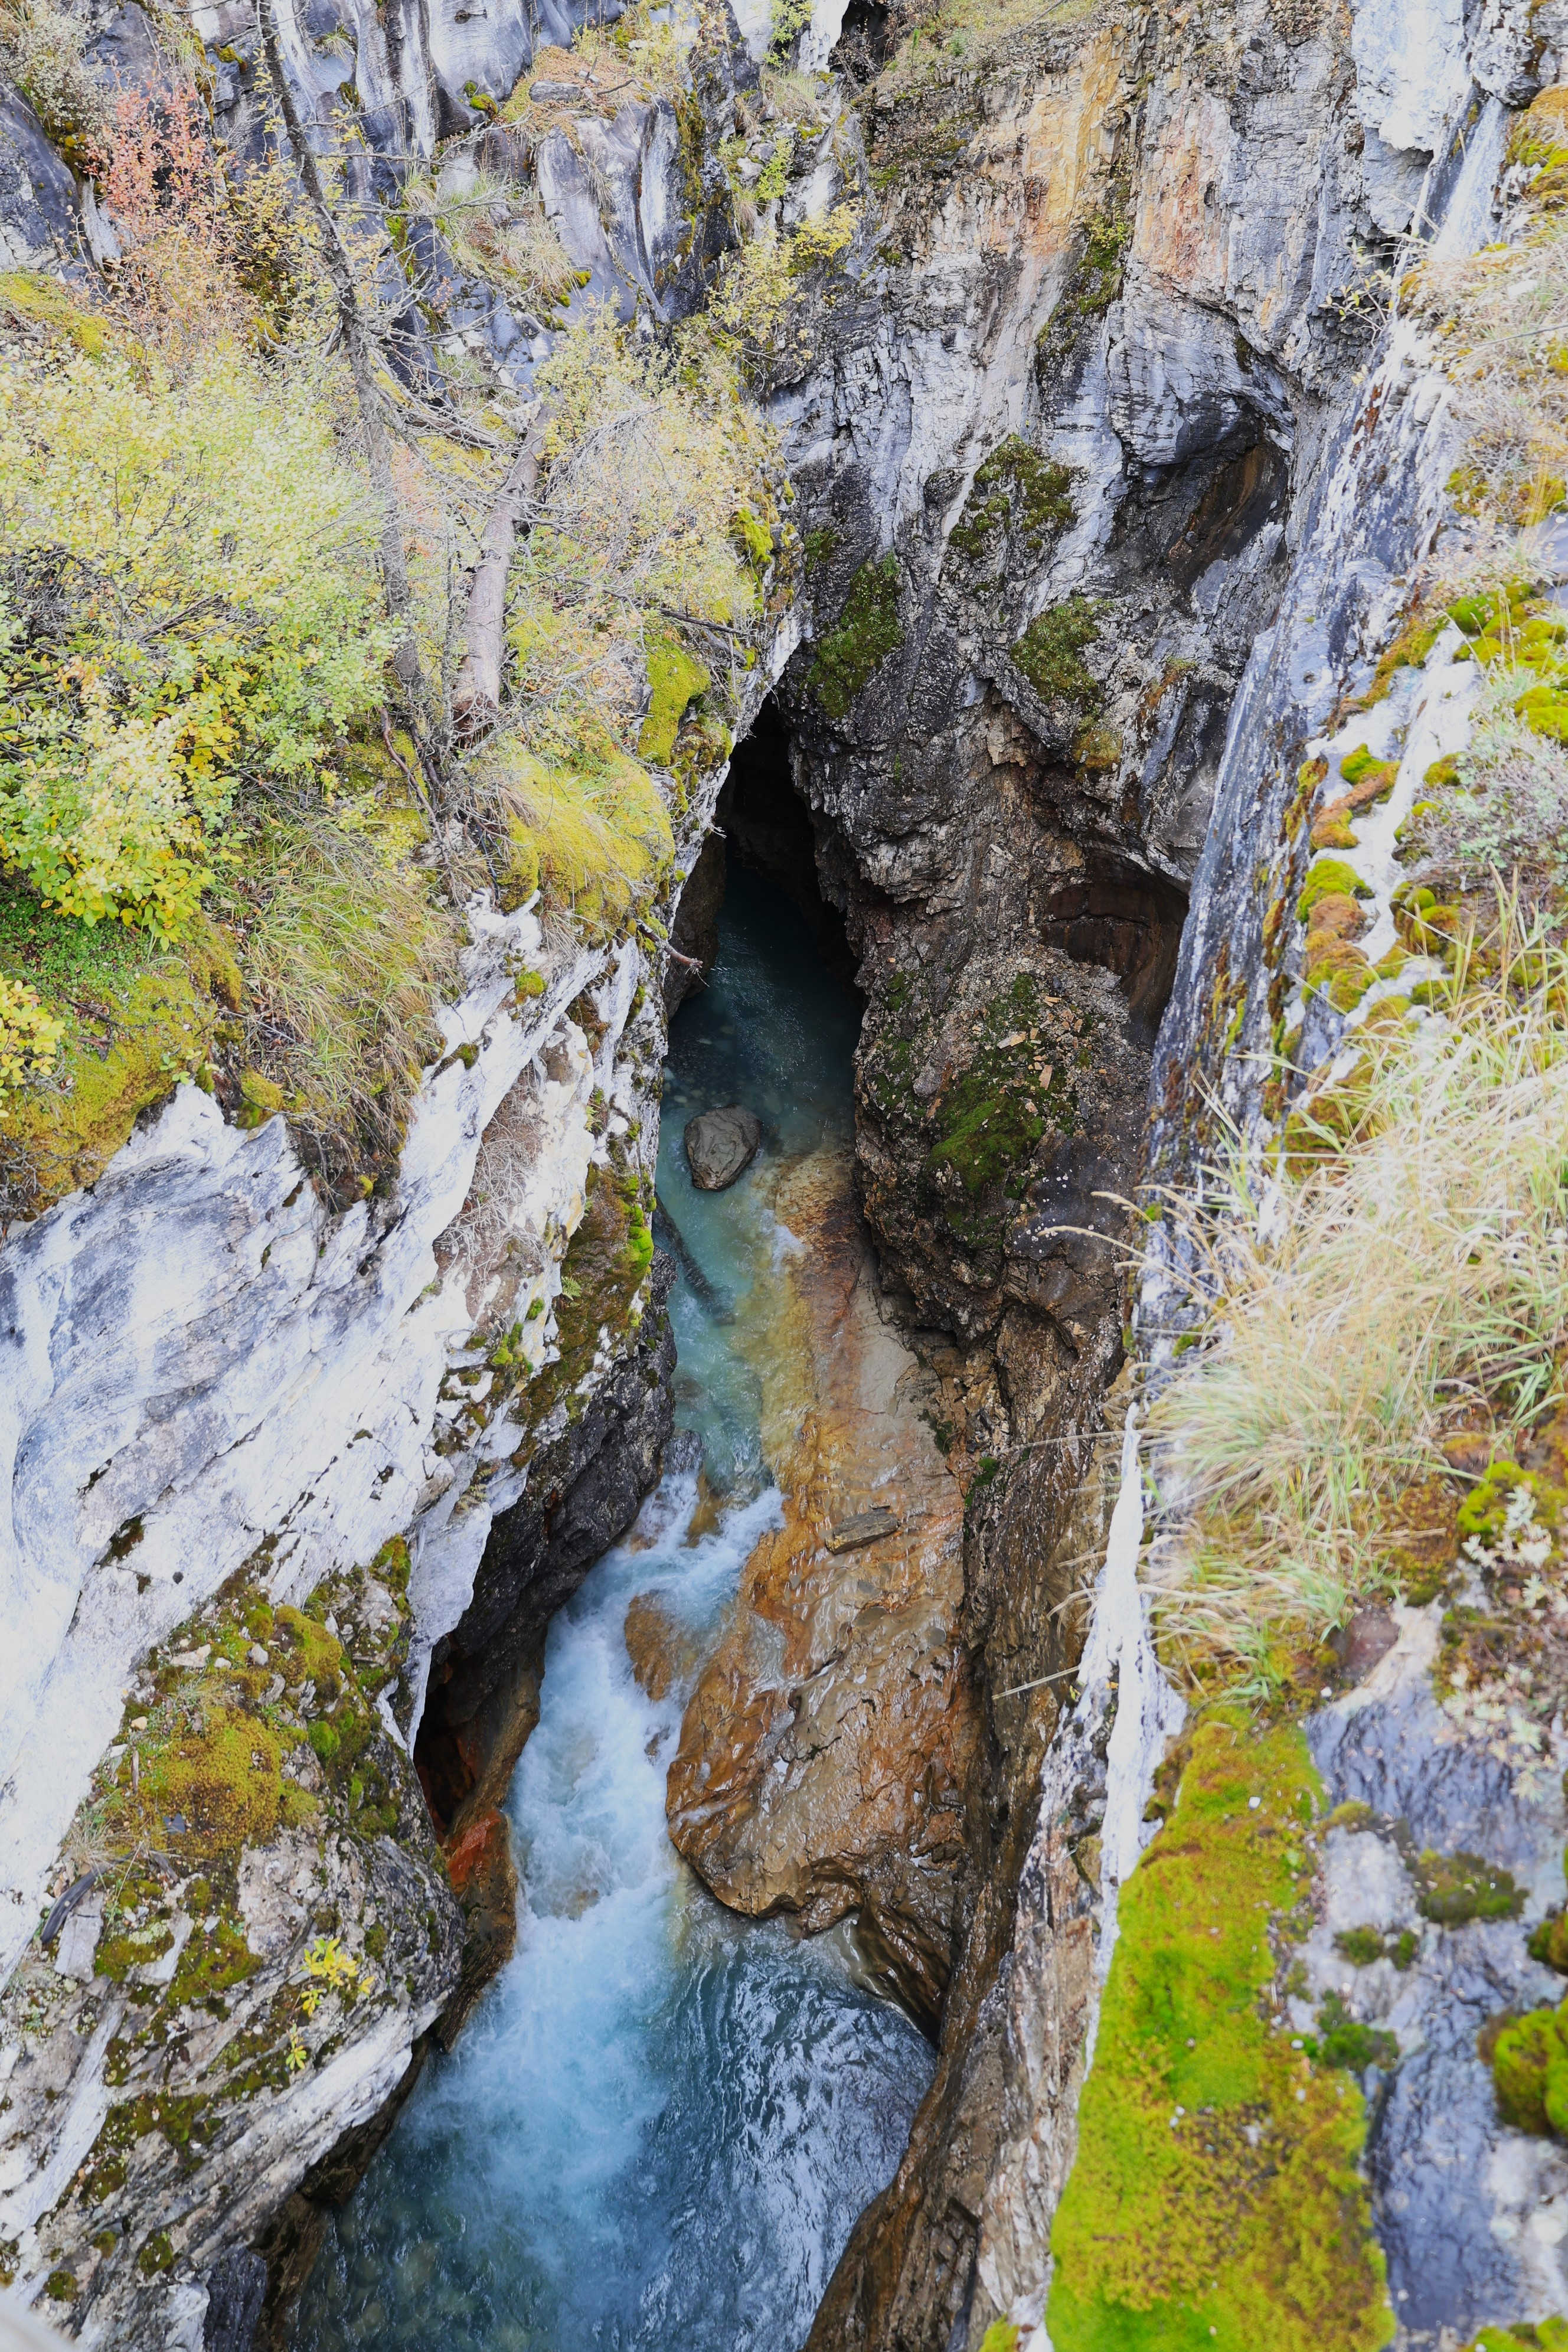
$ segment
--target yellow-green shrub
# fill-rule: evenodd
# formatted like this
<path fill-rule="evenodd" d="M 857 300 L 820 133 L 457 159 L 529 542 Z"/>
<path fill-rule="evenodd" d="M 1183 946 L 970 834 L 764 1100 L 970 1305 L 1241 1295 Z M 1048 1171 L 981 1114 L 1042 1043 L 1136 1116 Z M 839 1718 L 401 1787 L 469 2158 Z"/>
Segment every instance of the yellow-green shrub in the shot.
<path fill-rule="evenodd" d="M 146 354 L 34 358 L 0 367 L 0 530 L 8 555 L 0 582 L 0 859 L 45 899 L 89 924 L 114 914 L 170 938 L 188 921 L 209 878 L 208 835 L 247 779 L 308 779 L 336 733 L 376 698 L 390 636 L 384 625 L 362 477 L 335 452 L 321 403 L 305 373 L 270 375 L 230 349 L 181 383 Z"/>
<path fill-rule="evenodd" d="M 472 779 L 510 845 L 510 887 L 522 897 L 540 887 L 594 926 L 621 922 L 654 888 L 673 850 L 669 817 L 644 761 L 675 766 L 676 738 L 689 701 L 713 683 L 709 667 L 685 643 L 679 625 L 683 617 L 725 632 L 742 659 L 763 621 L 758 571 L 734 525 L 742 512 L 769 544 L 780 513 L 771 482 L 773 441 L 741 400 L 733 371 L 694 341 L 679 363 L 644 353 L 603 321 L 573 333 L 540 374 L 550 405 L 544 500 L 512 568 L 508 629 L 515 694 L 503 731 L 484 750 Z"/>
<path fill-rule="evenodd" d="M 47 1012 L 33 988 L 0 973 L 0 1117 L 8 1093 L 26 1077 L 43 1074 L 52 1066 L 65 1027 L 64 1022 Z"/>

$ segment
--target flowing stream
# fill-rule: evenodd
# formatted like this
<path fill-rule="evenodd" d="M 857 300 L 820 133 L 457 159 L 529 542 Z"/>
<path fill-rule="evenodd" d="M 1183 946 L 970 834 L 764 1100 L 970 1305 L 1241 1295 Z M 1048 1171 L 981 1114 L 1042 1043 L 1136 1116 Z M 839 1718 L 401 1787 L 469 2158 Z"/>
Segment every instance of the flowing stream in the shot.
<path fill-rule="evenodd" d="M 628 1602 L 650 1592 L 698 1647 L 721 1616 L 751 1545 L 778 1514 L 761 1445 L 757 1359 L 770 1286 L 794 1244 L 769 1206 L 780 1166 L 849 1135 L 857 1008 L 824 970 L 803 922 L 772 887 L 741 872 L 731 879 L 713 981 L 673 1023 L 659 1169 L 659 1195 L 679 1234 L 683 1269 L 670 1304 L 678 1341 L 678 1423 L 700 1442 L 703 1465 L 668 1475 L 626 1541 L 599 1563 L 549 1633 L 540 1722 L 521 1759 L 508 1802 L 523 1882 L 518 1949 L 449 2058 L 432 2061 L 384 2152 L 334 2222 L 297 2315 L 293 2352 L 438 2345 L 444 2352 L 792 2352 L 801 2342 L 858 2212 L 893 2173 L 932 2063 L 920 2032 L 865 1983 L 847 1937 L 795 1940 L 783 1921 L 748 1923 L 717 1906 L 672 1851 L 665 1832 L 664 1778 L 679 1733 L 684 1686 L 655 1704 L 632 1678 L 624 1631 Z M 699 1195 L 688 1178 L 679 1138 L 696 1109 L 730 1101 L 748 1103 L 765 1123 L 763 1156 L 729 1192 Z"/>

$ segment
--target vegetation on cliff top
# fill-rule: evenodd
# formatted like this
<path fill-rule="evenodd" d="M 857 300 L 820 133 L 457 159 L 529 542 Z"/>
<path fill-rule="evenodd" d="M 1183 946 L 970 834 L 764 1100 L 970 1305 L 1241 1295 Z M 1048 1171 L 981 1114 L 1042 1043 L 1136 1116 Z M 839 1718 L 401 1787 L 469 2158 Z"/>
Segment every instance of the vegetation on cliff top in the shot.
<path fill-rule="evenodd" d="M 662 886 L 691 776 L 724 755 L 741 671 L 752 664 L 783 525 L 771 441 L 740 395 L 730 337 L 699 319 L 659 355 L 591 320 L 567 333 L 539 383 L 550 410 L 543 497 L 514 574 L 506 707 L 488 740 L 459 746 L 448 704 L 467 572 L 516 429 L 461 383 L 450 429 L 407 398 L 380 349 L 367 285 L 378 270 L 419 272 L 416 215 L 448 235 L 461 258 L 495 281 L 565 292 L 556 254 L 526 206 L 500 230 L 482 173 L 412 182 L 389 220 L 340 225 L 331 166 L 314 215 L 282 164 L 244 167 L 219 152 L 197 89 L 173 59 L 167 104 L 132 92 L 90 105 L 55 54 L 62 25 L 37 0 L 25 18 L 39 83 L 81 98 L 83 155 L 110 196 L 126 255 L 110 285 L 74 289 L 17 273 L 0 289 L 0 1167 L 12 1209 L 30 1213 L 97 1173 L 142 1111 L 192 1077 L 247 1125 L 282 1108 L 333 1200 L 349 1199 L 395 1165 L 419 1069 L 437 1048 L 434 1003 L 458 985 L 458 904 L 487 885 L 515 902 L 536 890 L 582 929 L 622 929 Z M 573 56 L 585 89 L 608 39 L 617 73 L 659 78 L 675 38 L 629 21 Z M 358 303 L 370 379 L 343 365 L 343 303 Z"/>
<path fill-rule="evenodd" d="M 1317 1106 L 1307 1150 L 1267 1171 L 1240 1155 L 1211 1174 L 1202 1211 L 1181 1200 L 1161 1204 L 1188 1266 L 1188 1295 L 1208 1343 L 1181 1364 L 1151 1407 L 1151 1434 L 1180 1469 L 1184 1500 L 1166 1539 L 1164 1620 L 1170 1637 L 1230 1661 L 1266 1687 L 1279 1641 L 1342 1622 L 1352 1594 L 1402 1590 L 1411 1580 L 1407 1501 L 1454 1467 L 1443 1445 L 1478 1405 L 1527 1432 L 1558 1395 L 1557 1356 L 1568 1316 L 1560 1172 L 1568 1155 L 1568 1035 L 1558 1016 L 1568 965 L 1556 950 L 1531 949 L 1503 979 L 1470 991 L 1460 1020 L 1413 1038 L 1394 1024 L 1366 1034 L 1355 1071 Z"/>
<path fill-rule="evenodd" d="M 671 807 L 680 813 L 692 761 L 707 765 L 729 748 L 725 724 L 764 617 L 763 585 L 782 518 L 769 437 L 742 403 L 732 369 L 693 337 L 680 362 L 646 356 L 605 323 L 572 336 L 538 376 L 551 410 L 548 490 L 514 568 L 508 625 L 517 697 L 470 771 L 478 802 L 496 807 L 507 844 L 511 886 L 521 897 L 542 885 L 591 927 L 623 927 L 633 906 L 650 898 L 674 851 L 669 810 L 647 762 L 673 770 Z M 711 651 L 705 662 L 688 650 L 683 630 Z M 681 755 L 682 726 L 692 705 L 699 708 Z"/>

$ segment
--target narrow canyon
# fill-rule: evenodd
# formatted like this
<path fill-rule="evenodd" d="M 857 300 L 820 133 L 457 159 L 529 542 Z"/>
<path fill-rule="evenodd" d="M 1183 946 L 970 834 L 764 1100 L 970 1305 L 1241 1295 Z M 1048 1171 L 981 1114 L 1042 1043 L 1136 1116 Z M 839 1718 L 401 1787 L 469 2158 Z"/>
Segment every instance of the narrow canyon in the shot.
<path fill-rule="evenodd" d="M 1563 2352 L 1568 2336 L 1568 5 L 1548 0 L 0 0 L 0 2339 L 163 2352 Z"/>

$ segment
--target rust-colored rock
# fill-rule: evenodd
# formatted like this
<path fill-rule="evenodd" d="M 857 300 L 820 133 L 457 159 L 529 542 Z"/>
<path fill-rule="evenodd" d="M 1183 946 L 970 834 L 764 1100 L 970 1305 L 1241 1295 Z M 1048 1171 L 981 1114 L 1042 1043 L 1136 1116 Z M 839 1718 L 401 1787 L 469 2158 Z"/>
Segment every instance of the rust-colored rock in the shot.
<path fill-rule="evenodd" d="M 978 1725 L 957 1621 L 963 1599 L 963 1498 L 924 1416 L 931 1381 L 878 1312 L 869 1251 L 852 1201 L 847 1156 L 824 1153 L 802 1162 L 780 1181 L 776 1213 L 806 1250 L 791 1263 L 775 1319 L 759 1344 L 766 1451 L 784 1496 L 784 1525 L 763 1538 L 746 1565 L 734 1617 L 689 1702 L 668 1786 L 670 1836 L 723 1902 L 754 1916 L 784 1908 L 816 1931 L 854 1911 L 915 2012 L 934 2020 L 949 1973 L 953 1908 Z M 835 1551 L 847 1526 L 860 1538 Z"/>
<path fill-rule="evenodd" d="M 651 1592 L 636 1595 L 627 1607 L 624 1633 L 635 1679 L 648 1697 L 658 1703 L 673 1689 L 689 1679 L 699 1664 L 701 1650 L 694 1635 L 670 1612 L 658 1594 Z"/>
<path fill-rule="evenodd" d="M 457 1990 L 434 2029 L 443 2048 L 450 2049 L 485 1988 L 512 1955 L 516 1944 L 518 1878 L 507 1820 L 494 1806 L 472 1815 L 444 1848 L 449 1877 L 464 1915 L 466 1931 L 461 1974 Z"/>

